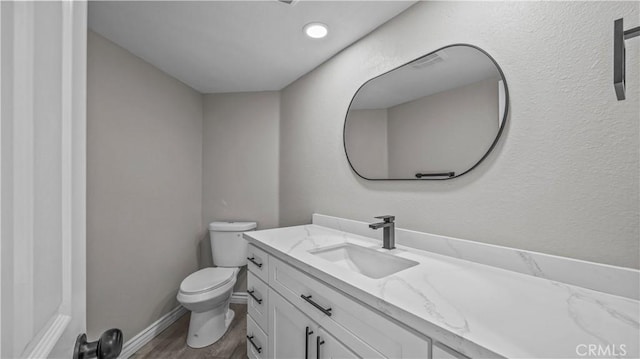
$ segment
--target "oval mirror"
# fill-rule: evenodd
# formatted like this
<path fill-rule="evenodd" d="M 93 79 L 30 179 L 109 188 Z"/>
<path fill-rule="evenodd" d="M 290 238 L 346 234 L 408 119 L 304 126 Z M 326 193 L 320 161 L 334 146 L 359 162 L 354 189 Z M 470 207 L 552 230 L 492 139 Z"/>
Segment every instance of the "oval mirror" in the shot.
<path fill-rule="evenodd" d="M 352 100 L 346 116 L 343 133 L 345 151 L 351 167 L 360 177 L 370 180 L 440 180 L 458 177 L 470 171 L 487 157 L 497 142 L 506 122 L 508 107 L 508 91 L 506 81 L 502 71 L 494 59 L 480 48 L 470 45 L 451 45 L 428 54 L 370 80 L 360 87 Z"/>

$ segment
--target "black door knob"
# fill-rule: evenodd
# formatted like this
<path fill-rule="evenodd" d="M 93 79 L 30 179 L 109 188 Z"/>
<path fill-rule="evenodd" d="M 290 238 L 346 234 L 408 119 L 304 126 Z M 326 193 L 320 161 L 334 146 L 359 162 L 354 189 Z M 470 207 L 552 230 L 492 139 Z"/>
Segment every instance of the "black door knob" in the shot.
<path fill-rule="evenodd" d="M 87 342 L 86 334 L 80 334 L 77 339 L 74 348 L 73 359 L 90 359 L 94 358 L 101 359 L 117 359 L 121 352 L 123 343 L 123 335 L 121 329 L 114 328 L 106 331 L 100 336 L 99 340 L 92 342 Z"/>

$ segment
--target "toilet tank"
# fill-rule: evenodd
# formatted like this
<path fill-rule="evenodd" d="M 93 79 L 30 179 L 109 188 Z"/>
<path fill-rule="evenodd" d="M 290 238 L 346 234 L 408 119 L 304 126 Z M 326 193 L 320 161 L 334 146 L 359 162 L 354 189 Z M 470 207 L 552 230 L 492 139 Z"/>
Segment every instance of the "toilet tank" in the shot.
<path fill-rule="evenodd" d="M 243 232 L 256 230 L 257 222 L 239 222 L 231 221 L 229 222 L 212 222 L 209 226 L 210 241 L 211 245 L 213 264 L 220 267 L 238 267 L 246 265 L 247 261 L 247 242 L 242 235 Z"/>

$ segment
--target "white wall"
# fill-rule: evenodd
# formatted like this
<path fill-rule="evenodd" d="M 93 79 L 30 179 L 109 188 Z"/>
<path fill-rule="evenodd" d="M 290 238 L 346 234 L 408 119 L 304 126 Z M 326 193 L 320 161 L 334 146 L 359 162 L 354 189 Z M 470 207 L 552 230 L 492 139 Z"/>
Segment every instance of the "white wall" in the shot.
<path fill-rule="evenodd" d="M 390 108 L 388 112 L 389 178 L 414 178 L 416 173 L 453 172 L 457 175 L 469 169 L 481 159 L 493 143 L 498 132 L 498 79 L 487 79 L 482 81 L 431 95 Z"/>
<path fill-rule="evenodd" d="M 175 298 L 180 282 L 189 274 L 197 269 L 199 240 L 202 236 L 202 95 L 97 34 L 89 31 L 88 44 L 88 79 L 87 278 L 87 303 L 88 337 L 94 340 L 105 330 L 114 327 L 122 328 L 126 341 L 179 304 Z"/>
<path fill-rule="evenodd" d="M 369 221 L 374 215 L 395 214 L 400 227 L 634 268 L 639 268 L 639 130 L 640 96 L 638 83 L 639 41 L 627 41 L 627 64 L 629 87 L 626 101 L 616 101 L 612 83 L 612 28 L 614 19 L 624 16 L 628 26 L 637 26 L 640 4 L 636 2 L 421 2 L 283 90 L 281 103 L 280 192 L 280 225 L 308 223 L 313 212 Z M 506 76 L 511 96 L 510 116 L 503 136 L 494 152 L 475 170 L 457 179 L 431 182 L 373 182 L 360 179 L 349 168 L 342 145 L 343 120 L 351 98 L 361 84 L 370 78 L 419 56 L 453 43 L 472 43 L 489 52 L 501 66 Z"/>
<path fill-rule="evenodd" d="M 279 92 L 257 92 L 253 93 L 214 94 L 204 95 L 203 161 L 203 223 L 205 227 L 212 221 L 229 220 L 257 221 L 259 230 L 277 227 L 279 223 L 279 197 L 278 193 L 279 167 L 279 142 L 280 98 Z M 209 237 L 204 235 L 201 245 L 201 267 L 210 266 L 212 261 Z M 244 270 L 237 280 L 236 291 L 246 291 L 246 280 Z"/>
<path fill-rule="evenodd" d="M 368 109 L 366 110 L 350 110 L 345 126 L 345 148 L 349 156 L 349 160 L 352 166 L 358 171 L 361 176 L 372 179 L 389 178 L 388 162 L 389 152 L 387 128 L 387 109 Z"/>

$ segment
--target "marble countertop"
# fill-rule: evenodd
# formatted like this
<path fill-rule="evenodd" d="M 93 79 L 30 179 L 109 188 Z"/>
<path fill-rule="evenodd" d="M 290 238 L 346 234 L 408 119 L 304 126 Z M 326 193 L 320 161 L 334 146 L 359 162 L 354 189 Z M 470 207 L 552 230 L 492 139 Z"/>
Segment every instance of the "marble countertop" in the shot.
<path fill-rule="evenodd" d="M 609 357 L 640 358 L 639 301 L 468 261 L 402 246 L 390 251 L 382 249 L 378 240 L 311 224 L 244 233 L 245 238 L 251 243 L 366 304 L 400 323 L 419 331 L 471 357 L 544 358 Z M 418 265 L 380 279 L 373 279 L 346 269 L 310 253 L 311 250 L 343 243 L 352 243 L 416 261 Z"/>

